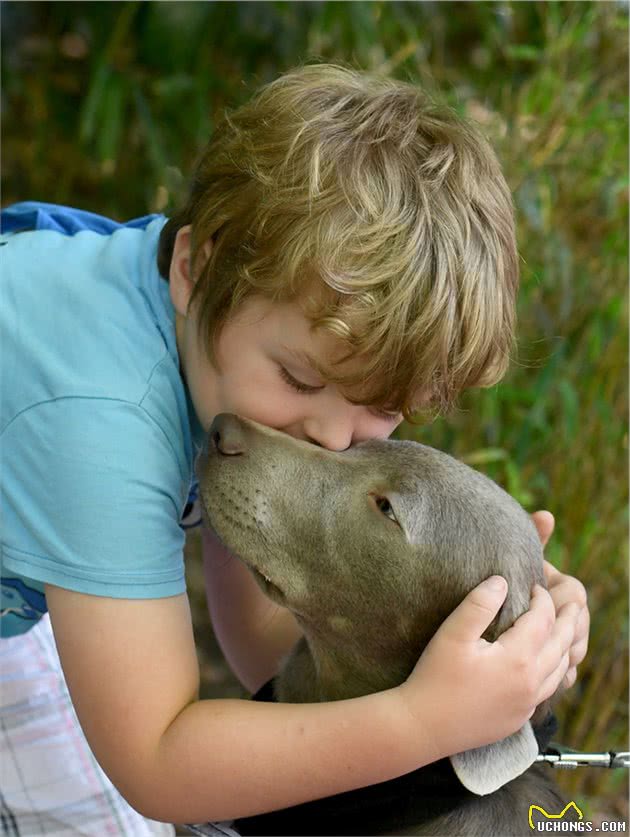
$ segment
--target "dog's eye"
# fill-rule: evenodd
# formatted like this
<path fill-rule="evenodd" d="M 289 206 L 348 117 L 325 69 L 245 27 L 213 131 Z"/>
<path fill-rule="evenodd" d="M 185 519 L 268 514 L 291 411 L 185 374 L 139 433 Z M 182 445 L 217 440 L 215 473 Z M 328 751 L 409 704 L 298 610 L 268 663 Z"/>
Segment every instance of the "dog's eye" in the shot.
<path fill-rule="evenodd" d="M 386 516 L 396 523 L 398 522 L 395 515 L 391 504 L 387 498 L 382 496 L 374 496 L 374 500 L 376 505 L 381 512 Z"/>

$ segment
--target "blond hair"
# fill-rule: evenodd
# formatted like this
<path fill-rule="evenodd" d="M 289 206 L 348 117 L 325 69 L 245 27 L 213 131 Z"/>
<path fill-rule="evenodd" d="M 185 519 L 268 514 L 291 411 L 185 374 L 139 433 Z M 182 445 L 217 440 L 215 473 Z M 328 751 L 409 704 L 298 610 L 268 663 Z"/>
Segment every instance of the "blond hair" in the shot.
<path fill-rule="evenodd" d="M 350 400 L 402 411 L 408 419 L 424 398 L 424 406 L 445 410 L 464 388 L 496 384 L 506 370 L 513 339 L 518 270 L 511 196 L 494 152 L 476 127 L 414 85 L 338 66 L 316 64 L 299 67 L 260 89 L 250 101 L 225 117 L 197 163 L 187 204 L 166 223 L 160 242 L 159 267 L 167 277 L 175 235 L 181 226 L 192 223 L 192 262 L 208 238 L 215 242 L 209 259 L 201 269 L 191 302 L 198 305 L 199 328 L 211 359 L 215 358 L 213 343 L 223 323 L 246 297 L 256 293 L 277 300 L 304 299 L 315 281 L 329 290 L 309 298 L 305 309 L 313 324 L 339 337 L 348 350 L 343 360 L 360 357 L 359 372 L 351 377 L 327 368 L 326 377 L 346 389 Z"/>

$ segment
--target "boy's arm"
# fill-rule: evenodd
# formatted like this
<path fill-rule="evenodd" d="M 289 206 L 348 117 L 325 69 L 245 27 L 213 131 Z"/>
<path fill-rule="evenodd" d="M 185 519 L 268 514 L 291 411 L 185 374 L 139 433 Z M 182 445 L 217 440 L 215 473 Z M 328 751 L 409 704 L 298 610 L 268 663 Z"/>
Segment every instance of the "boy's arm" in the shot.
<path fill-rule="evenodd" d="M 215 635 L 230 666 L 243 685 L 252 693 L 277 674 L 281 660 L 290 651 L 302 634 L 294 617 L 288 610 L 277 605 L 266 597 L 244 564 L 227 550 L 215 535 L 204 526 L 202 530 L 202 548 L 207 602 Z"/>
<path fill-rule="evenodd" d="M 563 661 L 574 632 L 574 618 L 568 613 L 554 621 L 552 600 L 542 589 L 533 597 L 531 609 L 494 644 L 479 639 L 506 595 L 482 585 L 474 590 L 439 630 L 406 683 L 391 690 L 344 701 L 305 705 L 256 703 L 236 700 L 198 701 L 199 674 L 186 595 L 154 600 L 124 600 L 90 596 L 47 585 L 46 593 L 53 629 L 64 672 L 81 725 L 100 765 L 132 806 L 148 817 L 175 823 L 228 819 L 284 807 L 393 778 L 443 756 L 502 738 L 519 728 L 537 704 L 554 691 L 567 669 Z"/>

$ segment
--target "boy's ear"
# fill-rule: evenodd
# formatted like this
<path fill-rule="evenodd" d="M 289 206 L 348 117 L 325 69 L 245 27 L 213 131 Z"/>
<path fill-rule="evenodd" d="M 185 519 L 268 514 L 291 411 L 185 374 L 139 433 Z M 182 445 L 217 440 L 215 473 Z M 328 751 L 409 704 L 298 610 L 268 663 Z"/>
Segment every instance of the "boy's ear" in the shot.
<path fill-rule="evenodd" d="M 198 276 L 198 270 L 193 270 L 191 263 L 191 236 L 192 228 L 190 224 L 179 229 L 175 238 L 169 273 L 170 296 L 176 311 L 183 316 L 187 315 L 189 302 Z M 203 246 L 198 254 L 197 265 L 205 264 L 211 253 L 213 243 L 210 238 Z"/>

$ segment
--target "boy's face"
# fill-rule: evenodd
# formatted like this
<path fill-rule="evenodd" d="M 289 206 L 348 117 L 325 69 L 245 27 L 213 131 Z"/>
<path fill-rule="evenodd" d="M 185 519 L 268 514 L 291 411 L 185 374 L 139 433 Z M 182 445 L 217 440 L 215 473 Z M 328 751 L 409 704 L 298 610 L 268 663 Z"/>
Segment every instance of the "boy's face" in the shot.
<path fill-rule="evenodd" d="M 217 369 L 210 361 L 197 335 L 197 320 L 193 309 L 187 309 L 193 285 L 188 274 L 186 258 L 180 258 L 187 245 L 184 227 L 178 236 L 171 266 L 171 296 L 176 309 L 176 336 L 181 365 L 197 415 L 204 429 L 208 430 L 214 417 L 221 412 L 231 412 L 331 450 L 343 450 L 356 443 L 370 439 L 388 437 L 403 418 L 400 414 L 386 416 L 373 407 L 349 403 L 336 386 L 323 380 L 307 360 L 308 355 L 324 366 L 333 360 L 342 346 L 333 336 L 310 330 L 310 323 L 298 302 L 274 302 L 258 296 L 247 299 L 221 330 L 216 349 Z"/>

